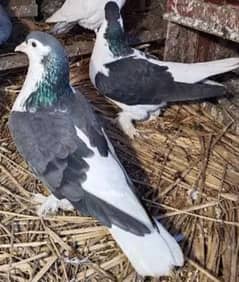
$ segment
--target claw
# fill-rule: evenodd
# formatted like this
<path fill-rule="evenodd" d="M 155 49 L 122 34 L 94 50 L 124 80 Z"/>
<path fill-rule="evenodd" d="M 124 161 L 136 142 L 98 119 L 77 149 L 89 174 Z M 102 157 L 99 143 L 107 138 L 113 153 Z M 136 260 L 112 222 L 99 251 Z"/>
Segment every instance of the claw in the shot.
<path fill-rule="evenodd" d="M 124 127 L 120 126 L 120 127 L 123 131 L 130 139 L 134 139 L 141 136 L 141 135 L 138 130 L 137 130 L 133 124 L 131 126 L 127 125 L 129 126 L 122 126 Z"/>

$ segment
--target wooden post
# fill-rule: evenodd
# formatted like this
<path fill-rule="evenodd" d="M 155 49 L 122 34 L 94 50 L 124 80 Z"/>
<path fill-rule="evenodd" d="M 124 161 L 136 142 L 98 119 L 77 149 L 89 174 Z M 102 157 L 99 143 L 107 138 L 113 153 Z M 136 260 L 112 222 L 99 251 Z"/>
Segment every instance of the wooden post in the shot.
<path fill-rule="evenodd" d="M 231 49 L 228 43 L 222 42 L 221 38 L 233 41 L 239 43 L 239 2 L 232 0 L 181 0 L 168 0 L 167 5 L 167 12 L 163 17 L 169 21 L 167 30 L 166 47 L 164 57 L 165 60 L 174 60 L 187 62 L 202 61 L 235 55 L 239 54 L 235 51 L 238 47 L 231 43 Z"/>

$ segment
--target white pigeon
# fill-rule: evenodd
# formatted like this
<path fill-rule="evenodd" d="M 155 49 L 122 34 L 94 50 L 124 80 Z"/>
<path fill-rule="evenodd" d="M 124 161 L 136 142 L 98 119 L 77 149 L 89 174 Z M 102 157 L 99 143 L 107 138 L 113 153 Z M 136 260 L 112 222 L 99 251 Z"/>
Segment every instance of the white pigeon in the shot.
<path fill-rule="evenodd" d="M 70 29 L 77 23 L 81 26 L 87 29 L 92 30 L 96 32 L 102 23 L 104 18 L 104 6 L 110 0 L 66 0 L 60 9 L 56 11 L 53 15 L 46 20 L 46 22 L 51 23 L 57 23 L 52 31 L 55 33 L 61 33 L 66 32 Z M 118 4 L 121 9 L 124 4 L 126 0 L 115 0 Z"/>
<path fill-rule="evenodd" d="M 27 37 L 25 41 L 15 49 L 27 54 L 29 59 L 29 68 L 23 87 L 14 104 L 9 118 L 9 127 L 14 140 L 19 151 L 37 176 L 49 189 L 53 195 L 48 198 L 46 209 L 49 209 L 49 205 L 57 207 L 59 200 L 67 200 L 84 215 L 95 217 L 108 228 L 113 237 L 126 255 L 139 275 L 158 277 L 162 275 L 168 275 L 174 266 L 182 266 L 184 262 L 182 251 L 175 239 L 168 233 L 164 227 L 148 214 L 135 193 L 135 189 L 126 172 L 119 161 L 113 147 L 89 104 L 81 94 L 72 88 L 69 79 L 69 68 L 68 59 L 62 46 L 54 37 L 46 33 L 38 32 L 32 32 Z M 42 211 L 44 214 L 44 202 Z"/>
<path fill-rule="evenodd" d="M 118 106 L 122 110 L 119 114 L 118 119 L 119 124 L 122 129 L 129 137 L 133 138 L 139 134 L 133 124 L 133 120 L 143 121 L 160 113 L 160 109 L 168 103 L 174 103 L 182 101 L 204 100 L 213 97 L 220 97 L 226 94 L 224 86 L 215 82 L 205 81 L 209 77 L 230 71 L 239 67 L 239 58 L 231 58 L 207 62 L 190 64 L 160 61 L 150 57 L 140 51 L 129 46 L 124 31 L 119 8 L 115 2 L 107 2 L 105 9 L 105 19 L 98 32 L 90 63 L 90 79 L 99 92 Z"/>

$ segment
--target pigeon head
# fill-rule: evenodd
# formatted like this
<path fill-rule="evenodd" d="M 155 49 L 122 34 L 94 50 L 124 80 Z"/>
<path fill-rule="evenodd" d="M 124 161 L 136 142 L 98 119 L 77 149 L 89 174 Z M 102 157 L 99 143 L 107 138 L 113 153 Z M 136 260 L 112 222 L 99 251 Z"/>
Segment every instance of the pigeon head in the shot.
<path fill-rule="evenodd" d="M 24 91 L 30 92 L 24 95 L 29 97 L 26 101 L 26 108 L 34 109 L 44 107 L 49 107 L 58 103 L 60 97 L 68 93 L 72 92 L 69 81 L 69 65 L 68 58 L 64 49 L 60 42 L 55 37 L 43 32 L 36 31 L 32 32 L 26 37 L 25 41 L 15 48 L 16 51 L 25 53 L 28 57 L 29 61 L 29 67 L 27 77 L 23 87 Z"/>
<path fill-rule="evenodd" d="M 42 63 L 44 64 L 47 60 L 47 58 L 55 57 L 56 58 L 60 58 L 62 61 L 62 63 L 68 64 L 68 61 L 67 56 L 64 49 L 58 40 L 50 34 L 38 31 L 33 31 L 26 37 L 25 41 L 16 47 L 15 50 L 16 51 L 25 53 L 28 57 L 31 64 L 31 60 L 34 60 L 35 62 Z"/>
<path fill-rule="evenodd" d="M 107 41 L 109 48 L 110 51 L 114 57 L 123 56 L 128 55 L 132 53 L 132 49 L 129 47 L 126 35 L 124 31 L 122 17 L 121 19 L 120 9 L 116 1 L 109 1 L 105 6 L 105 20 L 100 29 L 98 35 L 99 39 L 103 34 L 104 39 Z"/>
<path fill-rule="evenodd" d="M 105 19 L 110 22 L 115 21 L 117 21 L 121 18 L 120 13 L 120 9 L 117 3 L 113 1 L 108 2 L 105 6 Z"/>

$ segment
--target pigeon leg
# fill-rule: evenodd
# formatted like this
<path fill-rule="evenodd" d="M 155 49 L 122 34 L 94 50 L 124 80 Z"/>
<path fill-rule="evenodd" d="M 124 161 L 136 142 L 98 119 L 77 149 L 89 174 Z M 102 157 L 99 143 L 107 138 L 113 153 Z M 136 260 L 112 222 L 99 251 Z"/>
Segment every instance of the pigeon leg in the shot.
<path fill-rule="evenodd" d="M 74 210 L 74 208 L 69 201 L 65 199 L 61 200 L 57 199 L 52 193 L 50 196 L 45 196 L 41 194 L 35 194 L 33 197 L 33 201 L 37 203 L 38 204 L 37 209 L 37 214 L 40 216 L 45 216 L 50 213 L 55 213 L 60 209 L 64 210 L 65 211 L 69 211 Z"/>
<path fill-rule="evenodd" d="M 120 112 L 117 119 L 119 125 L 123 132 L 132 139 L 140 135 L 138 131 L 135 127 L 133 123 L 133 119 L 130 113 L 126 112 L 122 111 L 124 112 Z"/>

